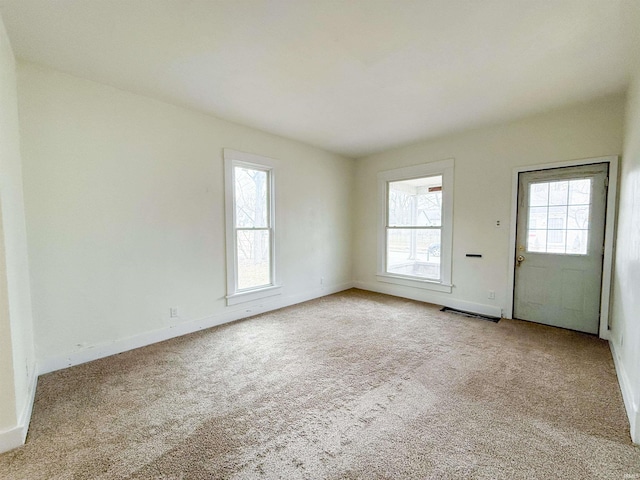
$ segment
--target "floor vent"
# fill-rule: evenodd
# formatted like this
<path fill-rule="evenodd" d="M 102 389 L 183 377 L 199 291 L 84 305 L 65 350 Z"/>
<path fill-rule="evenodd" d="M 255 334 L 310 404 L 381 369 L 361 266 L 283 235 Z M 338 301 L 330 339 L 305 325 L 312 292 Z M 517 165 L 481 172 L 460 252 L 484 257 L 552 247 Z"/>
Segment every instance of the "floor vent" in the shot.
<path fill-rule="evenodd" d="M 464 311 L 448 307 L 443 307 L 440 311 L 454 313 L 465 316 L 469 317 L 482 319 L 490 321 L 495 323 L 499 323 L 500 317 L 496 317 L 485 315 L 469 312 Z"/>

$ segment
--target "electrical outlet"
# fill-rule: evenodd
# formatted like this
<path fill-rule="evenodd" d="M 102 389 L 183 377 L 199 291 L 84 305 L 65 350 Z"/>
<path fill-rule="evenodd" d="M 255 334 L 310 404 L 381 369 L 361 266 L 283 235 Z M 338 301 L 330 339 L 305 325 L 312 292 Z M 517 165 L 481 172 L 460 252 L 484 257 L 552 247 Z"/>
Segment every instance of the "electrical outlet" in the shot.
<path fill-rule="evenodd" d="M 324 283 L 324 277 L 320 277 L 320 285 L 323 285 Z"/>
<path fill-rule="evenodd" d="M 496 228 L 500 228 L 501 226 L 501 220 L 496 220 L 495 228 L 496 226 Z"/>
<path fill-rule="evenodd" d="M 170 317 L 173 318 L 178 317 L 178 307 L 170 307 Z"/>
<path fill-rule="evenodd" d="M 495 299 L 495 291 L 488 291 L 488 298 L 491 299 Z"/>

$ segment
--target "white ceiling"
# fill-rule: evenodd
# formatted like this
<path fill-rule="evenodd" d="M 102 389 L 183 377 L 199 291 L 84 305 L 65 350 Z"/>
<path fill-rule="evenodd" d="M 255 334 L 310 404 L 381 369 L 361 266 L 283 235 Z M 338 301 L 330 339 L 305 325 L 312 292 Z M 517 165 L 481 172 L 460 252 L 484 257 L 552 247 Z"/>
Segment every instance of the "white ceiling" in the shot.
<path fill-rule="evenodd" d="M 44 64 L 68 73 L 193 108 L 230 120 L 356 157 L 417 140 L 483 124 L 500 121 L 623 90 L 629 74 L 621 25 L 620 0 L 149 0 L 0 0 L 0 8 L 17 57 Z"/>

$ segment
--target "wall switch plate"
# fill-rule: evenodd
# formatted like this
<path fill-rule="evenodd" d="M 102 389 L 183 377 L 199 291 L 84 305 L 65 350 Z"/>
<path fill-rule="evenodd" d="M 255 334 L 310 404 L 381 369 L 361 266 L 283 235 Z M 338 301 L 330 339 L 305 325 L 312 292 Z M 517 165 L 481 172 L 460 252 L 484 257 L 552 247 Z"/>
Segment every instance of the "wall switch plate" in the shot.
<path fill-rule="evenodd" d="M 488 294 L 488 298 L 491 299 L 495 299 L 495 292 L 493 291 L 489 291 Z"/>

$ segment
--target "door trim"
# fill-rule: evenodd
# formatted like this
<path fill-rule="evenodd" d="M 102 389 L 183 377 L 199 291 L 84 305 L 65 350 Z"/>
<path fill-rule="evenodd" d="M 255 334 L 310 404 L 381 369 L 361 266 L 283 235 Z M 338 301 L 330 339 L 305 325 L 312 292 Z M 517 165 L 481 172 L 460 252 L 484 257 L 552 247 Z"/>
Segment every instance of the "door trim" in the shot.
<path fill-rule="evenodd" d="M 600 309 L 599 337 L 609 341 L 609 327 L 610 301 L 615 233 L 615 226 L 617 203 L 617 192 L 619 165 L 619 157 L 614 155 L 534 165 L 512 168 L 512 189 L 511 210 L 510 235 L 508 257 L 508 287 L 507 302 L 504 314 L 506 318 L 513 319 L 515 278 L 515 263 L 518 192 L 519 174 L 525 172 L 575 166 L 581 166 L 599 163 L 609 163 L 609 180 L 605 220 L 604 251 L 602 279 Z"/>

